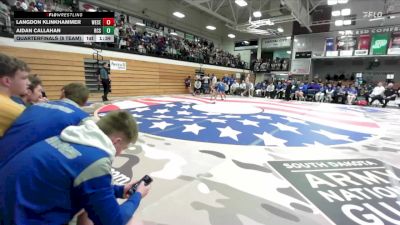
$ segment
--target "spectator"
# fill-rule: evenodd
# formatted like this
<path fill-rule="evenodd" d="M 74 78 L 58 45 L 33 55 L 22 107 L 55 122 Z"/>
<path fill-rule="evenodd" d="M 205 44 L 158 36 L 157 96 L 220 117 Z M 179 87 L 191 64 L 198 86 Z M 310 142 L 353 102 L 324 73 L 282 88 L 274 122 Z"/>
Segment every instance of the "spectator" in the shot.
<path fill-rule="evenodd" d="M 261 91 L 261 84 L 262 86 L 261 82 L 257 82 L 259 83 L 256 83 L 255 88 L 255 95 L 258 96 L 262 96 Z"/>
<path fill-rule="evenodd" d="M 345 104 L 346 98 L 346 87 L 342 87 L 339 83 L 335 90 L 334 95 L 333 101 L 334 103 L 338 103 Z"/>
<path fill-rule="evenodd" d="M 334 91 L 335 93 L 335 88 L 331 86 L 333 85 L 330 82 L 327 86 L 326 90 L 326 94 L 325 101 L 327 102 L 331 102 L 333 101 Z"/>
<path fill-rule="evenodd" d="M 186 89 L 189 89 L 191 86 L 191 77 L 189 76 L 186 78 L 185 78 L 184 82 Z"/>
<path fill-rule="evenodd" d="M 303 94 L 303 96 L 306 96 L 308 93 L 308 89 L 310 89 L 311 85 L 306 82 L 304 82 L 303 87 L 302 85 L 301 90 Z"/>
<path fill-rule="evenodd" d="M 244 79 L 246 87 L 245 88 L 244 92 L 242 92 L 241 96 L 242 94 L 242 96 L 247 95 L 249 97 L 251 97 L 250 92 L 251 85 L 250 84 L 250 74 L 247 74 L 245 80 Z"/>
<path fill-rule="evenodd" d="M 239 86 L 239 92 L 242 97 L 243 95 L 243 94 L 246 90 L 246 85 L 245 80 L 242 80 L 242 82 Z"/>
<path fill-rule="evenodd" d="M 310 89 L 318 91 L 320 90 L 320 85 L 314 81 L 312 81 L 310 85 L 309 84 L 308 89 Z"/>
<path fill-rule="evenodd" d="M 101 83 L 103 87 L 103 93 L 102 100 L 105 101 L 109 101 L 108 96 L 109 91 L 110 93 L 110 85 L 111 81 L 109 76 L 108 67 L 108 63 L 106 62 L 105 61 L 102 65 L 102 66 L 99 71 L 98 77 L 98 81 L 101 82 Z"/>
<path fill-rule="evenodd" d="M 267 80 L 264 80 L 261 84 L 261 95 L 262 97 L 266 97 L 267 88 L 267 84 L 268 84 Z"/>
<path fill-rule="evenodd" d="M 71 220 L 73 215 L 83 209 L 88 213 L 90 219 L 96 224 L 126 224 L 131 218 L 142 198 L 148 194 L 149 187 L 141 183 L 135 193 L 129 197 L 128 191 L 134 183 L 132 182 L 124 186 L 112 185 L 111 164 L 115 156 L 120 154 L 127 147 L 130 142 L 136 142 L 138 135 L 138 128 L 136 122 L 127 111 L 114 111 L 102 118 L 96 123 L 90 120 L 86 121 L 80 126 L 70 126 L 63 130 L 60 136 L 55 136 L 40 142 L 26 149 L 6 164 L 0 171 L 0 211 L 3 224 L 66 224 Z M 118 206 L 117 198 L 128 197 L 127 201 Z"/>
<path fill-rule="evenodd" d="M 289 96 L 291 96 L 291 92 L 293 87 L 291 80 L 288 80 L 287 83 L 285 93 L 285 100 L 288 101 L 289 101 L 291 97 Z"/>
<path fill-rule="evenodd" d="M 304 92 L 303 91 L 308 87 L 303 83 L 301 83 L 298 87 L 295 92 L 295 99 L 300 100 L 305 100 L 304 96 Z"/>
<path fill-rule="evenodd" d="M 284 83 L 283 85 L 281 81 L 279 81 L 276 86 L 276 96 L 278 99 L 282 99 L 285 91 L 285 88 Z"/>
<path fill-rule="evenodd" d="M 42 82 L 37 75 L 29 75 L 28 79 L 29 79 L 30 84 L 28 86 L 27 94 L 22 96 L 21 97 L 21 98 L 23 102 L 26 107 L 30 106 L 41 101 L 43 97 L 42 94 L 43 89 L 42 84 Z"/>
<path fill-rule="evenodd" d="M 195 81 L 194 86 L 194 90 L 193 95 L 200 94 L 201 94 L 201 89 L 202 85 L 200 79 L 199 79 Z"/>
<path fill-rule="evenodd" d="M 389 83 L 387 86 L 387 87 L 384 92 L 384 99 L 385 101 L 382 107 L 384 108 L 386 107 L 388 102 L 392 100 L 395 100 L 396 98 L 396 91 L 393 87 L 393 83 Z"/>
<path fill-rule="evenodd" d="M 352 105 L 357 97 L 358 93 L 354 85 L 352 85 L 347 91 L 347 103 L 351 105 L 351 103 Z"/>
<path fill-rule="evenodd" d="M 80 123 L 82 119 L 88 117 L 88 114 L 81 109 L 80 106 L 84 106 L 89 96 L 89 90 L 83 84 L 77 83 L 72 83 L 63 87 L 61 96 L 61 100 L 38 104 L 32 106 L 26 109 L 15 121 L 0 140 L 0 166 L 17 154 L 26 148 L 36 143 L 52 136 L 59 135 L 64 128 L 70 125 L 76 125 Z"/>
<path fill-rule="evenodd" d="M 230 89 L 234 81 L 235 80 L 234 75 L 231 75 L 229 78 L 229 84 L 228 82 L 229 86 L 229 92 L 230 94 Z"/>
<path fill-rule="evenodd" d="M 16 103 L 9 98 L 13 96 L 25 95 L 27 92 L 28 80 L 28 76 L 29 68 L 25 62 L 16 58 L 8 56 L 4 54 L 0 53 L 0 104 L 2 108 L 2 112 L 0 115 L 0 139 L 6 131 L 14 121 L 23 111 L 24 107 Z"/>
<path fill-rule="evenodd" d="M 315 95 L 315 100 L 318 102 L 322 102 L 324 99 L 325 93 L 326 89 L 325 91 L 325 87 L 322 83 L 318 91 Z"/>
<path fill-rule="evenodd" d="M 370 94 L 371 94 L 374 88 L 373 88 L 371 84 L 365 84 L 364 87 L 364 93 L 365 101 L 366 99 L 368 103 L 370 99 Z"/>
<path fill-rule="evenodd" d="M 253 97 L 254 95 L 254 89 L 255 91 L 254 84 L 251 82 L 249 82 L 249 97 Z"/>
<path fill-rule="evenodd" d="M 217 77 L 213 74 L 212 73 L 210 80 L 211 78 L 210 90 L 210 94 L 215 94 L 217 93 L 213 93 L 216 92 L 216 89 L 215 89 L 217 81 Z"/>
<path fill-rule="evenodd" d="M 267 87 L 266 90 L 266 98 L 274 98 L 275 85 L 274 85 L 272 81 Z"/>
<path fill-rule="evenodd" d="M 209 92 L 209 84 L 210 76 L 209 78 L 208 74 L 205 74 L 202 79 L 203 79 L 203 88 L 204 94 L 208 94 Z"/>
<path fill-rule="evenodd" d="M 239 84 L 236 79 L 233 81 L 233 83 L 230 88 L 230 94 L 232 95 L 236 95 L 239 88 Z"/>
<path fill-rule="evenodd" d="M 385 89 L 383 86 L 382 82 L 379 82 L 377 86 L 374 88 L 372 92 L 369 96 L 371 98 L 369 102 L 369 105 L 373 105 L 372 104 L 375 100 L 379 100 L 380 103 L 383 104 L 383 97 Z"/>

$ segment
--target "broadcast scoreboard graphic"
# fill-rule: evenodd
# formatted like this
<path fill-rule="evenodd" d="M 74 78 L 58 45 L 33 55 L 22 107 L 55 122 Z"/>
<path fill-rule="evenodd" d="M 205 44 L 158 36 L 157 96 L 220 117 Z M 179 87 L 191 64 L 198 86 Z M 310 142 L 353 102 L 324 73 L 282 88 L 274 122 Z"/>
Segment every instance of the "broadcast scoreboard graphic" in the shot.
<path fill-rule="evenodd" d="M 23 42 L 27 41 L 32 42 L 114 42 L 114 12 L 33 12 L 26 12 L 16 11 L 14 19 L 14 40 L 18 42 Z"/>

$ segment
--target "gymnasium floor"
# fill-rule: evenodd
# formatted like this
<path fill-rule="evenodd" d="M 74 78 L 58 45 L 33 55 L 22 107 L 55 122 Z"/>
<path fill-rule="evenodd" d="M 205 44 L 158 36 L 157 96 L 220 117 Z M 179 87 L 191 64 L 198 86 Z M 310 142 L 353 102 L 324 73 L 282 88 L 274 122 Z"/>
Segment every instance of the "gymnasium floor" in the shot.
<path fill-rule="evenodd" d="M 269 163 L 276 161 L 303 160 L 364 159 L 379 160 L 390 165 L 400 165 L 400 110 L 318 103 L 234 97 L 228 96 L 227 100 L 213 102 L 207 97 L 194 97 L 190 95 L 143 97 L 115 101 L 98 109 L 94 114 L 101 117 L 111 110 L 126 109 L 136 117 L 140 127 L 140 139 L 113 162 L 115 183 L 124 183 L 132 176 L 139 179 L 146 173 L 154 179 L 151 192 L 142 202 L 135 216 L 137 225 L 153 225 L 157 224 L 170 225 L 250 225 L 265 224 L 282 225 L 303 224 L 308 225 L 338 223 L 329 213 L 322 214 L 318 203 L 312 204 L 312 199 L 280 175 Z"/>

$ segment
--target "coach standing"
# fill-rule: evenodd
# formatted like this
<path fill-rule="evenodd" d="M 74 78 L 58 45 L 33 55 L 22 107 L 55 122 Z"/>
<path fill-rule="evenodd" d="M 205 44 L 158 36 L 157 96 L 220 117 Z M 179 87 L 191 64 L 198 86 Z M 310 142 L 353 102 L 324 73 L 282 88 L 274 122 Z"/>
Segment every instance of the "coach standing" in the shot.
<path fill-rule="evenodd" d="M 103 93 L 102 99 L 103 101 L 107 101 L 109 100 L 107 96 L 110 91 L 110 82 L 109 73 L 107 69 L 108 67 L 108 63 L 106 62 L 105 61 L 102 65 L 102 66 L 99 71 L 99 75 L 98 79 L 99 83 L 101 81 L 103 88 Z"/>

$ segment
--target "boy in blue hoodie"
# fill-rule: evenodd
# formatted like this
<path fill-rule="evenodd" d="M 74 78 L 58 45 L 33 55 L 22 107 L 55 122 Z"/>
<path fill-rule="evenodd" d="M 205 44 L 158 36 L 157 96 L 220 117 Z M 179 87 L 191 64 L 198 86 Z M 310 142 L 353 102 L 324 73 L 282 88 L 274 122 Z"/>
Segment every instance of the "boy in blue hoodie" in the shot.
<path fill-rule="evenodd" d="M 94 224 L 105 224 L 120 225 L 128 223 L 143 197 L 148 193 L 149 187 L 141 183 L 135 192 L 129 196 L 128 190 L 132 187 L 133 183 L 123 186 L 112 186 L 111 164 L 115 156 L 120 154 L 131 142 L 136 142 L 138 135 L 138 129 L 137 124 L 132 115 L 125 111 L 115 111 L 108 114 L 96 123 L 90 120 L 85 120 L 81 126 L 70 126 L 63 130 L 61 135 L 52 137 L 31 146 L 17 155 L 3 166 L 0 170 L 0 225 L 15 224 L 67 224 L 77 212 L 84 209 Z M 128 198 L 122 205 L 118 205 L 117 198 Z"/>

